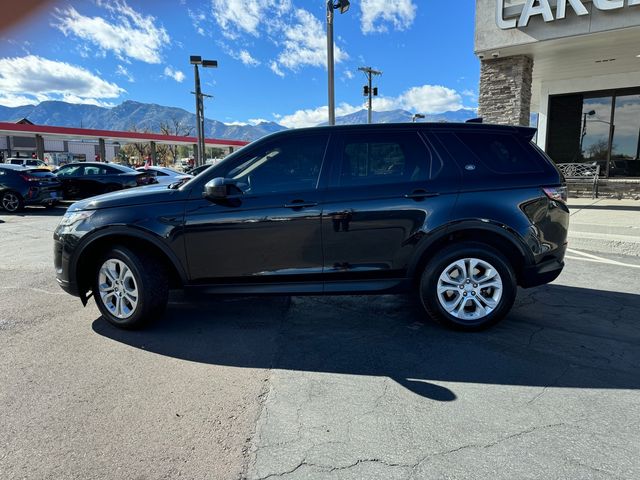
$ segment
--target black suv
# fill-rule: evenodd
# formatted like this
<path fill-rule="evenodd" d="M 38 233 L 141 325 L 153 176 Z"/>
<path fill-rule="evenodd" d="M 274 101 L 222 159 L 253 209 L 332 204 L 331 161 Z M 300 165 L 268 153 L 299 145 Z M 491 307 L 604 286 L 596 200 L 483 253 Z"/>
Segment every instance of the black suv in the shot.
<path fill-rule="evenodd" d="M 477 124 L 390 124 L 312 128 L 277 133 L 250 144 L 184 184 L 167 188 L 147 187 L 104 195 L 71 205 L 55 232 L 55 266 L 61 287 L 86 302 L 92 292 L 103 317 L 120 328 L 137 328 L 163 314 L 170 288 L 229 295 L 280 294 L 304 295 L 371 294 L 417 292 L 428 316 L 456 329 L 477 330 L 495 324 L 510 311 L 518 286 L 531 287 L 553 281 L 563 269 L 569 217 L 563 178 L 549 158 L 531 142 L 535 129 Z"/>

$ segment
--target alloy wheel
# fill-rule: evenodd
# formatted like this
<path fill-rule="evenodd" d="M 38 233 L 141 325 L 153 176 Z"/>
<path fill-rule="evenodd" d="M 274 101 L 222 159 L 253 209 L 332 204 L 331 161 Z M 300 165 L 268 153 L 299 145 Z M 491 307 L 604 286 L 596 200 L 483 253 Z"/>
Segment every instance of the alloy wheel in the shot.
<path fill-rule="evenodd" d="M 440 304 L 449 314 L 463 321 L 474 321 L 484 318 L 498 307 L 503 291 L 503 284 L 499 273 L 489 262 L 476 258 L 465 258 L 456 261 L 447 266 L 439 277 L 437 285 L 437 297 Z"/>
<path fill-rule="evenodd" d="M 98 286 L 100 298 L 103 304 L 114 317 L 125 320 L 134 314 L 139 301 L 138 284 L 133 273 L 126 263 L 118 259 L 109 259 L 104 262 L 99 271 L 98 276 Z"/>
<path fill-rule="evenodd" d="M 5 210 L 9 212 L 14 212 L 18 210 L 20 204 L 20 200 L 16 194 L 12 192 L 6 192 L 2 197 L 2 205 Z"/>

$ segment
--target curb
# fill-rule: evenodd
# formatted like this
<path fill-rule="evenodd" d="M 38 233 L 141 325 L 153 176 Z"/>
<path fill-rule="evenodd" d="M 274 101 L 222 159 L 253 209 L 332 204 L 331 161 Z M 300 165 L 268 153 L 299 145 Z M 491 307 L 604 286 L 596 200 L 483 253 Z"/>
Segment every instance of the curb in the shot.
<path fill-rule="evenodd" d="M 586 232 L 574 232 L 570 231 L 568 236 L 569 248 L 602 253 L 610 253 L 640 257 L 640 237 L 631 237 L 627 235 L 609 234 Z"/>

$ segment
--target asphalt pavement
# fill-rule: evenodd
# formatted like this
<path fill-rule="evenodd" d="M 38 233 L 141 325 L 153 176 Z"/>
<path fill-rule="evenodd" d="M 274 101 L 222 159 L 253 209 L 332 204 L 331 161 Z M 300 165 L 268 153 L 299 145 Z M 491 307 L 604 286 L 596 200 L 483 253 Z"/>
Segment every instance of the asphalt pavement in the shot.
<path fill-rule="evenodd" d="M 59 479 L 75 478 L 196 479 L 396 479 L 448 478 L 455 479 L 640 478 L 640 258 L 570 248 L 564 273 L 554 284 L 520 292 L 513 313 L 489 332 L 470 334 L 450 332 L 426 320 L 414 300 L 409 296 L 209 299 L 193 303 L 175 293 L 166 316 L 145 332 L 124 332 L 108 326 L 92 303 L 86 308 L 58 288 L 53 277 L 51 234 L 62 210 L 33 209 L 20 216 L 0 215 L 0 460 L 0 478 Z"/>

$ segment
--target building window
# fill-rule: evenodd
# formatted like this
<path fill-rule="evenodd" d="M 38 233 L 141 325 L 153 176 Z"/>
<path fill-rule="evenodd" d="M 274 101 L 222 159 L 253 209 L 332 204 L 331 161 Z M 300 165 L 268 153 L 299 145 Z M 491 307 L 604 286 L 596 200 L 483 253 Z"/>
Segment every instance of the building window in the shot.
<path fill-rule="evenodd" d="M 601 168 L 601 175 L 611 177 L 640 177 L 640 89 L 566 95 L 552 96 L 549 101 L 549 112 L 547 152 L 556 163 L 597 163 Z"/>

